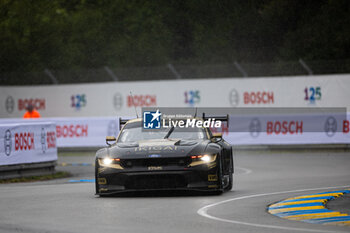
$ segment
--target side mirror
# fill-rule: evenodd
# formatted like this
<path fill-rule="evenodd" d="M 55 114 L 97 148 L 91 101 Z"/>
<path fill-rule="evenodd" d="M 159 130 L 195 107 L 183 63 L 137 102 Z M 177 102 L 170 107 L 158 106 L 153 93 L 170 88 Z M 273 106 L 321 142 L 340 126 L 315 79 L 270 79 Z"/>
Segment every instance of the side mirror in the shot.
<path fill-rule="evenodd" d="M 221 140 L 222 136 L 222 133 L 213 133 L 212 137 L 215 138 L 220 138 Z"/>
<path fill-rule="evenodd" d="M 110 146 L 110 145 L 115 143 L 116 141 L 116 137 L 112 136 L 107 136 L 106 139 L 106 144 Z"/>
<path fill-rule="evenodd" d="M 222 133 L 213 133 L 212 136 L 211 140 L 214 142 L 218 142 L 222 140 Z"/>

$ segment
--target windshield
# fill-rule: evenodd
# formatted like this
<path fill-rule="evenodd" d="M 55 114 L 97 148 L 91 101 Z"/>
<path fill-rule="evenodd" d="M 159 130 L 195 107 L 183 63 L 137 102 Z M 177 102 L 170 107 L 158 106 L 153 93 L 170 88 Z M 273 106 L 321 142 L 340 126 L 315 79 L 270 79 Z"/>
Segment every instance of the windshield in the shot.
<path fill-rule="evenodd" d="M 131 142 L 144 140 L 159 139 L 164 139 L 170 129 L 171 128 L 165 128 L 157 130 L 142 130 L 142 129 L 139 123 L 138 124 L 134 123 L 129 123 L 131 124 L 126 125 L 121 133 L 119 137 L 118 142 Z M 173 132 L 170 134 L 169 139 L 175 139 L 192 140 L 203 139 L 207 138 L 206 133 L 204 128 L 179 128 L 175 127 Z"/>

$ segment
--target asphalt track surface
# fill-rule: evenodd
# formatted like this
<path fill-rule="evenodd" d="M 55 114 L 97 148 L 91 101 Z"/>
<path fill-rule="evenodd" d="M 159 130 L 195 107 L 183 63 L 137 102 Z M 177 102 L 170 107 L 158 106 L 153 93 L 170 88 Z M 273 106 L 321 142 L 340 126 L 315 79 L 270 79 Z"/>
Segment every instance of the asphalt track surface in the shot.
<path fill-rule="evenodd" d="M 119 232 L 123 233 L 134 232 L 167 232 L 216 233 L 235 232 L 241 233 L 250 232 L 276 233 L 285 232 L 350 232 L 350 227 L 318 225 L 282 219 L 269 214 L 266 209 L 269 204 L 294 196 L 318 192 L 342 189 L 346 187 L 350 188 L 350 153 L 346 152 L 317 150 L 309 152 L 303 151 L 247 151 L 241 150 L 236 152 L 234 157 L 236 170 L 233 190 L 218 196 L 171 192 L 163 193 L 148 193 L 130 196 L 106 198 L 100 198 L 94 195 L 94 183 L 86 182 L 68 182 L 72 180 L 88 180 L 93 178 L 93 166 L 59 166 L 56 170 L 65 170 L 73 172 L 74 177 L 52 181 L 16 184 L 0 184 L 0 232 L 23 232 L 44 233 L 59 232 L 65 233 L 72 232 Z M 59 162 L 72 163 L 93 163 L 93 156 L 64 156 L 59 158 Z"/>

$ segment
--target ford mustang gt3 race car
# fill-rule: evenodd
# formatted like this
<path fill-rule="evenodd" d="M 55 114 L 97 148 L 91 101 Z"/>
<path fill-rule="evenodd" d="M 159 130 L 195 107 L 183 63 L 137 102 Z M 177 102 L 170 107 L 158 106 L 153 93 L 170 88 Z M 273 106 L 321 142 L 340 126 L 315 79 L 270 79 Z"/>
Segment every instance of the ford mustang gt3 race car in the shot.
<path fill-rule="evenodd" d="M 123 126 L 117 138 L 113 137 L 107 137 L 106 141 L 109 146 L 97 151 L 95 163 L 96 195 L 104 196 L 129 191 L 162 190 L 187 190 L 210 191 L 217 193 L 221 193 L 232 188 L 232 175 L 234 171 L 232 151 L 231 145 L 222 139 L 221 134 L 212 134 L 211 130 L 205 127 L 180 129 L 174 126 L 170 128 L 148 131 L 142 128 L 141 118 L 130 120 L 124 120 L 120 119 L 120 125 L 124 125 Z"/>

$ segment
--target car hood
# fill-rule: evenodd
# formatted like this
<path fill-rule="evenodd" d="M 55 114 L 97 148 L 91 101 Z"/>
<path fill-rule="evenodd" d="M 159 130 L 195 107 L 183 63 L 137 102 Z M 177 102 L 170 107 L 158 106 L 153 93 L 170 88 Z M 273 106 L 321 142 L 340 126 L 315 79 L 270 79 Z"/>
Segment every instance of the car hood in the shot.
<path fill-rule="evenodd" d="M 149 140 L 133 142 L 123 143 L 117 143 L 109 148 L 108 152 L 110 157 L 117 158 L 144 158 L 167 157 L 181 157 L 193 155 L 199 155 L 208 152 L 209 147 L 211 152 L 213 149 L 217 149 L 218 145 L 211 143 L 210 140 L 191 140 L 169 139 L 158 139 L 154 140 Z"/>

